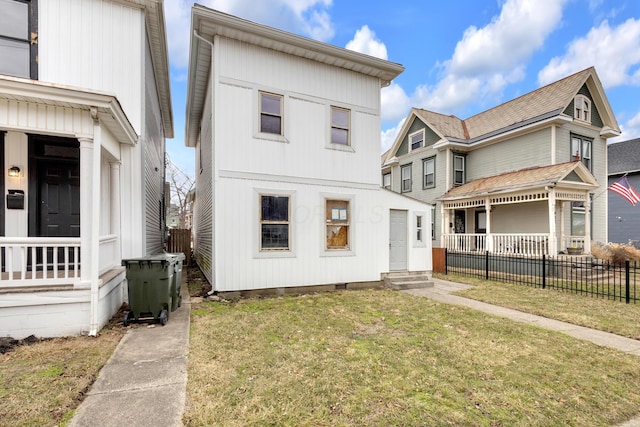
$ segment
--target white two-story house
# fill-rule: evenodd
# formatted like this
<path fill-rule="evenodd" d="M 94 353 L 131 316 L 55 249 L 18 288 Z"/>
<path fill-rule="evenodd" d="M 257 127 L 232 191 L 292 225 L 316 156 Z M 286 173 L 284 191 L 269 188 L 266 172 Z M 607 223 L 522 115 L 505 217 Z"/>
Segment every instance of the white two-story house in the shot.
<path fill-rule="evenodd" d="M 433 203 L 433 245 L 454 250 L 467 250 L 538 255 L 555 255 L 573 248 L 589 253 L 591 241 L 607 242 L 607 139 L 620 135 L 620 130 L 595 69 L 591 67 L 510 101 L 466 119 L 416 108 L 412 109 L 392 147 L 382 157 L 382 185 L 396 192 L 421 200 Z"/>
<path fill-rule="evenodd" d="M 32 334 L 43 337 L 85 333 L 96 334 L 124 302 L 127 279 L 120 260 L 162 251 L 165 225 L 163 208 L 165 138 L 173 135 L 168 59 L 162 0 L 0 0 L 0 182 L 2 193 L 0 200 L 0 336 L 24 337 Z"/>
<path fill-rule="evenodd" d="M 280 289 L 324 285 L 340 288 L 380 281 L 386 273 L 425 272 L 431 270 L 430 208 L 427 204 L 381 189 L 379 183 L 380 89 L 404 70 L 400 65 L 305 38 L 196 5 L 193 9 L 186 121 L 186 146 L 196 148 L 196 190 L 193 219 L 194 251 L 197 262 L 216 292 Z"/>

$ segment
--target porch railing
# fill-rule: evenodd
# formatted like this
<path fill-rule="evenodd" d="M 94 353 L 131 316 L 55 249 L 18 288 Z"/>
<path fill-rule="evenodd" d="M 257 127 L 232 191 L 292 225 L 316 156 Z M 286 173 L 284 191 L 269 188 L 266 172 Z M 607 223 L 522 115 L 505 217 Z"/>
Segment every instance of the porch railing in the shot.
<path fill-rule="evenodd" d="M 99 241 L 100 249 L 99 274 L 102 274 L 114 267 L 119 266 L 121 262 L 120 255 L 118 248 L 118 240 L 117 235 L 107 235 L 105 236 L 101 236 Z"/>
<path fill-rule="evenodd" d="M 20 238 L 10 237 L 0 237 L 0 288 L 37 286 L 71 284 L 77 283 L 80 279 L 80 238 L 53 238 L 31 237 Z"/>
<path fill-rule="evenodd" d="M 497 254 L 517 254 L 539 256 L 549 254 L 549 246 L 548 248 L 549 235 L 545 233 L 516 234 L 512 233 L 499 233 L 490 235 L 493 240 L 493 248 L 492 253 Z"/>
<path fill-rule="evenodd" d="M 549 235 L 546 233 L 529 233 L 525 234 L 507 233 L 493 233 L 491 234 L 449 234 L 445 235 L 445 246 L 448 250 L 469 252 L 478 251 L 482 252 L 487 251 L 497 254 L 512 254 L 533 255 L 537 256 L 549 254 Z"/>
<path fill-rule="evenodd" d="M 584 249 L 585 245 L 585 240 L 584 236 L 563 236 L 562 239 L 562 249 L 569 248 L 577 248 L 581 250 Z"/>

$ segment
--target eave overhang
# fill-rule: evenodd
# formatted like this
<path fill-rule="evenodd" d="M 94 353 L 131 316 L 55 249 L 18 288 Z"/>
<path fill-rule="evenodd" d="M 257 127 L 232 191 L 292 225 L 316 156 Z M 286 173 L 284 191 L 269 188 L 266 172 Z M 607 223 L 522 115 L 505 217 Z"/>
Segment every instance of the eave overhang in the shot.
<path fill-rule="evenodd" d="M 157 89 L 164 135 L 167 138 L 174 138 L 174 133 L 172 106 L 170 84 L 170 71 L 168 55 L 168 51 L 166 27 L 163 6 L 164 0 L 113 0 L 119 3 L 140 8 L 145 10 L 145 21 Z"/>
<path fill-rule="evenodd" d="M 0 76 L 0 99 L 5 99 L 20 102 L 82 110 L 88 112 L 95 109 L 99 118 L 119 142 L 135 146 L 139 138 L 121 106 L 115 95 L 97 92 L 92 92 L 77 88 L 7 76 Z"/>
<path fill-rule="evenodd" d="M 207 87 L 204 83 L 209 76 L 211 64 L 211 50 L 217 36 L 230 38 L 261 47 L 277 51 L 378 78 L 382 87 L 388 86 L 392 80 L 405 70 L 402 65 L 293 34 L 277 29 L 242 19 L 196 4 L 192 8 L 190 53 L 187 95 L 187 101 L 185 146 L 196 147 L 199 124 L 204 102 L 204 96 L 198 88 Z"/>

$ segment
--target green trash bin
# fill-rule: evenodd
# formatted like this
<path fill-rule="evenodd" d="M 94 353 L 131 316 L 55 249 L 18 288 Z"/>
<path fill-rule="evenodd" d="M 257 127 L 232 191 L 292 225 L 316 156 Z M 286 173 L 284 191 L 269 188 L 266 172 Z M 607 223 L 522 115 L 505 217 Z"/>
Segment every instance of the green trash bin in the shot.
<path fill-rule="evenodd" d="M 126 267 L 130 311 L 125 313 L 123 322 L 125 326 L 134 321 L 153 319 L 159 321 L 163 326 L 167 323 L 170 311 L 173 305 L 174 291 L 174 271 L 176 263 L 174 257 L 167 254 L 159 254 L 139 258 L 123 260 L 122 265 Z"/>
<path fill-rule="evenodd" d="M 171 307 L 171 311 L 175 311 L 181 304 L 182 299 L 181 292 L 181 283 L 183 263 L 185 259 L 185 255 L 182 253 L 168 253 L 167 255 L 171 258 L 173 265 L 173 273 L 171 287 L 172 303 Z"/>

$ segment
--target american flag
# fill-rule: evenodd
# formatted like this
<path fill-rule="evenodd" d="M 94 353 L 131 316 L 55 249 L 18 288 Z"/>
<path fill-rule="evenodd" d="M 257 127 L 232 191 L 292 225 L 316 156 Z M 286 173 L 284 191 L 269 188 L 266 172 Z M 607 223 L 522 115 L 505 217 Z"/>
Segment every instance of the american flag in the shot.
<path fill-rule="evenodd" d="M 640 195 L 636 191 L 629 183 L 625 175 L 618 180 L 608 187 L 608 189 L 618 194 L 626 199 L 630 203 L 634 206 L 640 202 Z"/>

